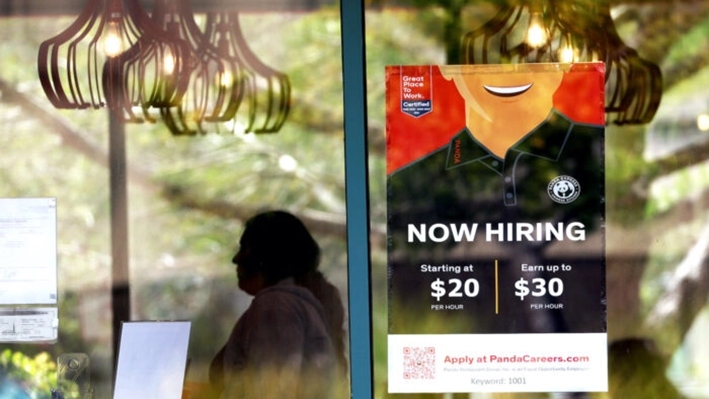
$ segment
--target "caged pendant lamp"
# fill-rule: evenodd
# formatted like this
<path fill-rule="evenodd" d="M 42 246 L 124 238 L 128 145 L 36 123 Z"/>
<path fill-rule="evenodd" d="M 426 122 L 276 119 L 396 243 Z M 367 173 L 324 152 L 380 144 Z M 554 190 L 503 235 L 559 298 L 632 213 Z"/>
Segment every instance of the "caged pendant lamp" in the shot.
<path fill-rule="evenodd" d="M 264 64 L 251 50 L 245 40 L 236 11 L 207 13 L 204 30 L 198 28 L 189 0 L 155 0 L 151 15 L 140 6 L 140 0 L 88 0 L 87 4 L 75 21 L 61 33 L 41 43 L 38 53 L 38 73 L 42 87 L 48 99 L 55 107 L 64 109 L 109 108 L 127 122 L 156 122 L 160 118 L 174 135 L 190 135 L 221 131 L 268 133 L 280 131 L 290 110 L 291 86 L 288 76 Z"/>
<path fill-rule="evenodd" d="M 244 84 L 244 98 L 240 108 L 232 116 L 235 131 L 262 133 L 271 133 L 279 131 L 286 119 L 290 108 L 291 87 L 289 77 L 285 74 L 275 70 L 263 63 L 250 49 L 243 35 L 237 12 L 215 12 L 207 14 L 205 33 L 211 43 L 215 44 L 219 55 L 244 66 L 243 76 L 234 76 L 235 80 Z M 213 118 L 205 118 L 211 122 L 218 122 Z"/>
<path fill-rule="evenodd" d="M 167 33 L 154 25 L 137 0 L 90 0 L 75 21 L 60 34 L 41 43 L 38 53 L 38 73 L 43 90 L 52 104 L 58 108 L 78 109 L 106 107 L 117 110 L 123 110 L 126 120 L 137 122 L 144 120 L 134 110 L 143 109 L 143 115 L 147 115 L 146 109 L 152 106 L 162 106 L 179 102 L 187 86 L 183 75 L 189 61 L 187 44 L 169 37 Z"/>
<path fill-rule="evenodd" d="M 232 57 L 222 57 L 217 49 L 202 32 L 195 21 L 192 9 L 188 0 L 160 0 L 155 3 L 152 18 L 174 37 L 178 37 L 189 43 L 192 55 L 192 62 L 189 77 L 189 85 L 181 103 L 159 108 L 161 119 L 174 135 L 187 135 L 202 134 L 219 130 L 219 124 L 233 119 L 244 97 L 246 81 L 250 77 L 245 66 Z"/>
<path fill-rule="evenodd" d="M 103 69 L 103 82 L 107 96 L 107 106 L 112 109 L 123 109 L 126 120 L 132 122 L 155 121 L 148 111 L 152 108 L 159 108 L 178 105 L 188 87 L 190 70 L 193 62 L 189 44 L 154 23 L 150 17 L 139 5 L 137 0 L 123 0 L 137 25 L 142 29 L 138 41 L 116 56 L 108 57 Z"/>
<path fill-rule="evenodd" d="M 606 65 L 606 90 L 605 109 L 608 121 L 619 125 L 649 123 L 655 115 L 662 96 L 662 76 L 658 66 L 640 57 L 636 51 L 625 44 L 618 34 L 610 14 L 610 7 L 606 2 L 549 0 L 521 0 L 514 3 L 504 3 L 492 18 L 483 25 L 465 34 L 461 42 L 463 63 L 474 64 L 546 62 L 575 62 L 604 61 Z"/>

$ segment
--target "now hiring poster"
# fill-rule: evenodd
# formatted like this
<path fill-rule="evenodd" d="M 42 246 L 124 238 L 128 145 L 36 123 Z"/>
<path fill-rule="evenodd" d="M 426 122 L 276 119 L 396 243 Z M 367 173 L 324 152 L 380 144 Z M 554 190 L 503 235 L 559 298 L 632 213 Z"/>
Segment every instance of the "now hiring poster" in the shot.
<path fill-rule="evenodd" d="M 389 392 L 590 392 L 607 390 L 607 338 L 606 334 L 604 224 L 604 63 L 558 64 L 390 66 L 386 68 L 386 96 L 389 316 L 388 335 Z"/>

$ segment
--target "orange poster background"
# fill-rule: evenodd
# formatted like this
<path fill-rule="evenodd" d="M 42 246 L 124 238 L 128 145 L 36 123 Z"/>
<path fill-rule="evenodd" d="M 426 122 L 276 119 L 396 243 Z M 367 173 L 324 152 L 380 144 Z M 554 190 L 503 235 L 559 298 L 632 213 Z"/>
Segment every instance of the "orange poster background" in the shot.
<path fill-rule="evenodd" d="M 438 66 L 387 66 L 386 71 L 386 87 L 387 175 L 447 144 L 452 136 L 465 127 L 465 105 L 453 82 L 444 79 Z M 576 122 L 600 125 L 605 124 L 604 103 L 604 72 L 605 68 L 603 63 L 582 63 L 573 65 L 565 74 L 560 86 L 553 96 L 554 108 Z M 401 75 L 419 75 L 430 69 L 432 76 L 432 111 L 417 118 L 401 112 Z"/>

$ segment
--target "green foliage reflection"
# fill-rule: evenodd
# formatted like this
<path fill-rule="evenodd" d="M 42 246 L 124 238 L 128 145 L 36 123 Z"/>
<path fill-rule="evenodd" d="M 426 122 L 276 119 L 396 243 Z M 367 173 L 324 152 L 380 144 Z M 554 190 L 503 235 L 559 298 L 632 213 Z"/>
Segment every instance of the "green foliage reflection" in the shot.
<path fill-rule="evenodd" d="M 28 356 L 21 352 L 5 349 L 0 355 L 0 397 L 14 399 L 28 398 L 37 399 L 49 399 L 51 396 L 50 389 L 56 385 L 56 375 L 57 367 L 55 362 L 47 352 L 42 352 L 32 357 Z"/>

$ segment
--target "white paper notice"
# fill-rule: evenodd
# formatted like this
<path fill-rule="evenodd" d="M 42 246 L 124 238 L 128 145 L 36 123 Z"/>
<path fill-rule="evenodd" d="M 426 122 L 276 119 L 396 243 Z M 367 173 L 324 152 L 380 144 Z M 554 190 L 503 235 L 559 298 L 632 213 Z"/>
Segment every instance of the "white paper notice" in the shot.
<path fill-rule="evenodd" d="M 56 213 L 57 203 L 56 198 L 0 198 L 0 305 L 57 304 L 57 230 Z"/>
<path fill-rule="evenodd" d="M 187 321 L 171 322 L 129 322 L 123 323 L 122 327 L 114 393 L 113 399 L 157 398 L 166 399 L 180 399 L 182 394 L 186 364 L 191 323 Z"/>
<path fill-rule="evenodd" d="M 57 308 L 48 308 L 32 308 L 4 309 L 0 310 L 0 342 L 52 342 L 57 340 L 58 334 L 58 313 Z"/>

